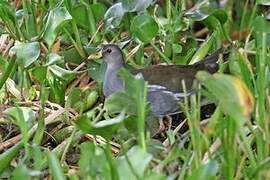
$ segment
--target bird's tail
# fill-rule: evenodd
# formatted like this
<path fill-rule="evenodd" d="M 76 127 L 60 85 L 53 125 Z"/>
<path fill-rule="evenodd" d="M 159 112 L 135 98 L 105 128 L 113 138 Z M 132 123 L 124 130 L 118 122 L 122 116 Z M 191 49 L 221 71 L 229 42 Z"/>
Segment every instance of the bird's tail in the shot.
<path fill-rule="evenodd" d="M 219 58 L 221 54 L 222 56 L 223 63 L 227 63 L 229 58 L 229 53 L 224 50 L 224 48 L 221 48 L 219 49 L 215 52 L 212 54 L 208 56 L 203 60 L 197 63 L 198 64 L 204 64 L 206 71 L 207 71 L 212 74 L 213 73 L 217 72 L 219 68 Z"/>

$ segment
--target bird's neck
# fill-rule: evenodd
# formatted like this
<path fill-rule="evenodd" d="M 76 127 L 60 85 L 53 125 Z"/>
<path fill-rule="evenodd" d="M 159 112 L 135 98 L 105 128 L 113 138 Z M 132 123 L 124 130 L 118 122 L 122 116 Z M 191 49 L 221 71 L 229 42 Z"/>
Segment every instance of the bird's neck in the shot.
<path fill-rule="evenodd" d="M 122 80 L 117 74 L 122 67 L 124 67 L 124 65 L 119 65 L 118 63 L 117 67 L 115 64 L 114 66 L 110 65 L 107 66 L 107 70 L 106 70 L 104 82 L 103 87 L 104 94 L 106 97 L 112 94 L 112 93 L 119 92 L 123 92 L 124 90 L 124 85 Z"/>

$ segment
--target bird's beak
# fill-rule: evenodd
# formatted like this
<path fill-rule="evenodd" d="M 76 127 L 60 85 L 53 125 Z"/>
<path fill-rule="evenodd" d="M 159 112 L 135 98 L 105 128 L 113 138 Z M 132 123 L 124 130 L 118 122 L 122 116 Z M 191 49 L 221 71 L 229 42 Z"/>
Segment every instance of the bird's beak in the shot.
<path fill-rule="evenodd" d="M 88 58 L 90 60 L 96 60 L 102 58 L 102 49 L 99 49 L 98 51 L 94 53 L 89 55 Z"/>

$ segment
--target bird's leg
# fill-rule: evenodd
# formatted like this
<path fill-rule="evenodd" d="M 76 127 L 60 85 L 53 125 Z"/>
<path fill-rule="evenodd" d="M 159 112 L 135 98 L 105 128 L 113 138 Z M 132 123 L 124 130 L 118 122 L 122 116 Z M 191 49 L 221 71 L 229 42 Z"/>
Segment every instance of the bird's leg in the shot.
<path fill-rule="evenodd" d="M 172 117 L 168 115 L 166 115 L 166 117 L 168 121 L 168 128 L 170 131 L 172 124 Z"/>
<path fill-rule="evenodd" d="M 164 131 L 165 130 L 165 126 L 163 121 L 163 117 L 160 117 L 158 118 L 159 122 L 159 128 L 158 132 L 160 132 L 160 133 Z"/>

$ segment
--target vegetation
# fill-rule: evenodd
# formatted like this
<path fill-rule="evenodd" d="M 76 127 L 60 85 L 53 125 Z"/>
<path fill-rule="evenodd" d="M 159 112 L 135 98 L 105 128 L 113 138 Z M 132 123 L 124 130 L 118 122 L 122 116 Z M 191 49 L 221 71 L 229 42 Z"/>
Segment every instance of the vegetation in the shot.
<path fill-rule="evenodd" d="M 35 1 L 17 0 L 19 1 L 0 1 L 0 53 L 0 178 L 27 179 L 41 179 L 45 178 L 62 179 L 266 179 L 270 178 L 269 170 L 270 164 L 270 125 L 269 72 L 270 16 L 268 0 L 235 1 L 231 0 L 216 1 L 176 0 L 157 1 L 149 0 L 120 0 L 116 2 L 112 0 L 89 0 Z M 229 63 L 225 64 L 221 63 L 219 72 L 213 75 L 200 71 L 196 76 L 200 84 L 195 83 L 194 88 L 198 90 L 198 95 L 192 97 L 189 106 L 186 98 L 185 104 L 181 104 L 183 111 L 180 115 L 173 116 L 173 126 L 167 128 L 167 132 L 152 137 L 156 121 L 148 121 L 149 105 L 146 101 L 146 92 L 147 84 L 142 77 L 134 77 L 124 70 L 119 73 L 127 85 L 124 95 L 116 94 L 105 100 L 101 89 L 106 64 L 101 61 L 88 61 L 87 56 L 97 51 L 97 47 L 107 43 L 118 44 L 123 50 L 129 68 L 138 68 L 158 63 L 175 64 L 193 64 L 221 47 L 225 47 L 230 54 Z M 204 108 L 202 95 L 215 104 Z M 205 113 L 210 109 L 214 109 L 206 119 Z"/>

